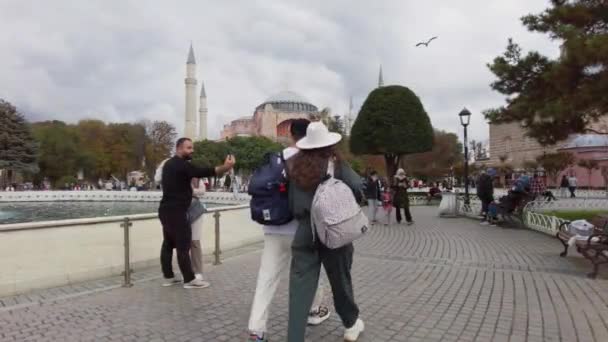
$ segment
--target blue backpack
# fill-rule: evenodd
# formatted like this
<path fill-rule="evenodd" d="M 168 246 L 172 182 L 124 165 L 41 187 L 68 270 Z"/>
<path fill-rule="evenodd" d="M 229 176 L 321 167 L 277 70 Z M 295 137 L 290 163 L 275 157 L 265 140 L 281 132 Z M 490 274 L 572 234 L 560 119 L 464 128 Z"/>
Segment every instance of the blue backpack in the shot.
<path fill-rule="evenodd" d="M 288 194 L 288 184 L 286 166 L 285 160 L 282 153 L 267 153 L 264 158 L 264 164 L 257 168 L 252 175 L 248 188 L 248 192 L 251 197 L 250 205 L 251 217 L 254 221 L 264 225 L 281 225 L 289 222 L 294 218 L 289 209 Z"/>

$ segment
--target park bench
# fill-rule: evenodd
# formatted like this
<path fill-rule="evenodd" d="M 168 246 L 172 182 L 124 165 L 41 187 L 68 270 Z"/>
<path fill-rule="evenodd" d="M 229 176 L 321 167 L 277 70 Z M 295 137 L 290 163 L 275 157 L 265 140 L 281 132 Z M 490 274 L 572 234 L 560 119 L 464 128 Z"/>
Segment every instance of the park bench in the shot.
<path fill-rule="evenodd" d="M 590 222 L 594 226 L 592 234 L 587 239 L 575 241 L 576 250 L 592 263 L 593 267 L 593 271 L 587 275 L 591 278 L 595 278 L 598 275 L 599 265 L 608 263 L 608 216 L 604 215 L 598 215 L 591 219 Z M 561 223 L 556 236 L 564 246 L 564 251 L 560 253 L 560 257 L 564 257 L 567 256 L 569 246 L 568 242 L 573 236 L 568 229 L 570 222 L 568 221 Z"/>

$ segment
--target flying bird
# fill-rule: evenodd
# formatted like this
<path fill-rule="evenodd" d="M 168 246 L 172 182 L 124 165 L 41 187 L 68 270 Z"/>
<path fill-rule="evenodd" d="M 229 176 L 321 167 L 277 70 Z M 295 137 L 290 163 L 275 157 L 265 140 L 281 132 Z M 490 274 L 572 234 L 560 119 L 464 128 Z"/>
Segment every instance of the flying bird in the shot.
<path fill-rule="evenodd" d="M 426 42 L 421 42 L 417 44 L 416 43 L 416 47 L 419 47 L 423 45 L 426 47 L 428 47 L 429 44 L 434 40 L 438 38 L 436 35 L 435 37 L 433 37 L 429 40 Z"/>

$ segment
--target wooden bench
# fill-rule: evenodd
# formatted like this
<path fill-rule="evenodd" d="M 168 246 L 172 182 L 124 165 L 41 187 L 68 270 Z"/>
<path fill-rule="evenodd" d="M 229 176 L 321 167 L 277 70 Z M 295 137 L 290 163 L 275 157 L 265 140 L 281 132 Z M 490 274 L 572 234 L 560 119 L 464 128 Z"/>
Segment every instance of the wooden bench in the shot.
<path fill-rule="evenodd" d="M 594 225 L 594 228 L 591 236 L 584 240 L 576 240 L 575 244 L 576 250 L 592 263 L 593 267 L 593 271 L 587 277 L 594 278 L 598 275 L 599 265 L 608 263 L 608 216 L 604 215 L 599 215 L 590 220 L 590 223 Z M 560 225 L 556 236 L 564 246 L 564 251 L 560 253 L 560 257 L 563 257 L 567 256 L 569 246 L 568 241 L 574 236 L 568 230 L 569 223 L 571 222 L 567 221 Z"/>

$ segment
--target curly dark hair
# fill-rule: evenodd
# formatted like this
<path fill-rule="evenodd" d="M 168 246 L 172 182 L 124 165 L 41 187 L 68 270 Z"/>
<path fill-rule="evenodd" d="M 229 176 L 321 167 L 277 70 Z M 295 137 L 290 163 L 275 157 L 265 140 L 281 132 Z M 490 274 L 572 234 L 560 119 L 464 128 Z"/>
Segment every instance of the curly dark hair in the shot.
<path fill-rule="evenodd" d="M 333 146 L 317 149 L 299 151 L 293 158 L 293 162 L 289 165 L 289 176 L 291 180 L 293 180 L 298 187 L 305 191 L 312 191 L 318 186 L 326 175 L 329 158 L 334 157 L 335 159 L 335 168 L 338 168 L 340 163 L 342 162 L 342 156 L 336 148 L 336 145 Z"/>

